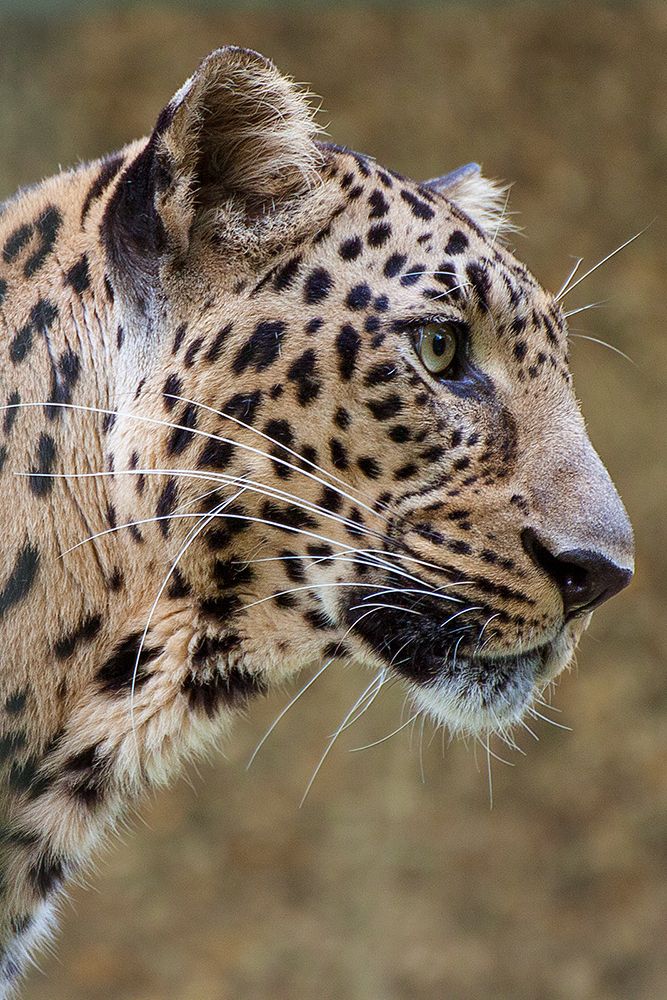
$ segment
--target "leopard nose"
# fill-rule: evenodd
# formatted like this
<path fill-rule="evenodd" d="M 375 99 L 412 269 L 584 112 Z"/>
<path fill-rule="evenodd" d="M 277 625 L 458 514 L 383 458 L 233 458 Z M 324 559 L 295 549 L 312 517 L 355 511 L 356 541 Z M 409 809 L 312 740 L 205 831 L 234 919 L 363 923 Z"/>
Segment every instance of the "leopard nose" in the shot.
<path fill-rule="evenodd" d="M 533 529 L 525 529 L 522 533 L 523 547 L 532 560 L 557 586 L 562 596 L 565 620 L 569 621 L 578 615 L 587 613 L 617 593 L 629 584 L 633 574 L 632 570 L 618 565 L 601 552 L 585 549 L 574 549 L 555 553 L 541 540 Z"/>

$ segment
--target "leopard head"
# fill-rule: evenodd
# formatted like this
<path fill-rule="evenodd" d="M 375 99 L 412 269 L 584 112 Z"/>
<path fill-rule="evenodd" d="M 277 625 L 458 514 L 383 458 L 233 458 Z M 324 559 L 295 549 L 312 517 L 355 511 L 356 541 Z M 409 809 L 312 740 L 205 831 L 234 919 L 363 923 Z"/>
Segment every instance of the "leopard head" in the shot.
<path fill-rule="evenodd" d="M 566 321 L 559 303 L 504 246 L 498 189 L 472 165 L 440 178 L 417 184 L 355 152 L 318 141 L 306 99 L 270 62 L 253 52 L 227 47 L 211 54 L 164 109 L 150 138 L 131 147 L 100 212 L 106 271 L 113 291 L 113 325 L 124 332 L 114 363 L 113 409 L 119 413 L 106 442 L 114 464 L 113 499 L 119 522 L 135 523 L 127 562 L 149 559 L 161 569 L 156 616 L 167 622 L 174 607 L 186 608 L 190 624 L 183 691 L 195 711 L 215 712 L 219 705 L 285 679 L 307 664 L 349 658 L 375 667 L 374 685 L 395 674 L 406 680 L 419 707 L 454 730 L 483 733 L 516 722 L 538 692 L 567 665 L 594 608 L 629 583 L 633 567 L 633 535 L 622 503 L 587 435 L 568 370 Z"/>

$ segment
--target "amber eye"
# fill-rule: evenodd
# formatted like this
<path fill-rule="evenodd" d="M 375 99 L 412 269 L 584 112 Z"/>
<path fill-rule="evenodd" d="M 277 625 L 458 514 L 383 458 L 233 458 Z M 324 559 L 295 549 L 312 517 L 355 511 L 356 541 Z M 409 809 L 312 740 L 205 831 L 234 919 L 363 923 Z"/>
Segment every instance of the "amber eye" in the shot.
<path fill-rule="evenodd" d="M 456 360 L 459 346 L 459 331 L 453 323 L 427 323 L 420 326 L 417 331 L 416 338 L 416 349 L 421 361 L 429 372 L 434 375 L 445 376 Z"/>

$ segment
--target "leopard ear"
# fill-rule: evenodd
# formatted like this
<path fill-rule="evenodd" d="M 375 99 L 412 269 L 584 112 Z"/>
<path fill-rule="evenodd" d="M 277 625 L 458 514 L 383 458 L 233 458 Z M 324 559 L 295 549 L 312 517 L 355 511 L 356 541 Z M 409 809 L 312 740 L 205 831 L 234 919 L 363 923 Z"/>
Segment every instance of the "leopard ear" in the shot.
<path fill-rule="evenodd" d="M 470 163 L 458 168 L 445 175 L 424 182 L 425 186 L 443 195 L 459 207 L 487 234 L 501 239 L 518 229 L 507 216 L 507 206 L 509 187 L 484 177 L 478 164 Z"/>
<path fill-rule="evenodd" d="M 162 111 L 149 139 L 121 176 L 106 213 L 105 223 L 113 258 L 136 249 L 140 254 L 184 256 L 199 224 L 213 223 L 226 210 L 249 221 L 276 210 L 283 201 L 293 199 L 312 188 L 318 177 L 317 167 L 322 157 L 314 140 L 317 129 L 306 96 L 268 60 L 252 50 L 229 46 L 212 52 Z"/>

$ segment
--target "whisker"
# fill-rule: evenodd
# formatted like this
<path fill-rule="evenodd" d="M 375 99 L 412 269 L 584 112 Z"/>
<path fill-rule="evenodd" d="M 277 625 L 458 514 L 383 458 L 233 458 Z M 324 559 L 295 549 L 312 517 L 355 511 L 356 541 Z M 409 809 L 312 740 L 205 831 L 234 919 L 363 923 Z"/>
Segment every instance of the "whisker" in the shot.
<path fill-rule="evenodd" d="M 86 412 L 114 415 L 118 417 L 131 419 L 176 430 L 184 430 L 191 434 L 221 443 L 230 444 L 238 448 L 284 466 L 301 475 L 337 491 L 353 503 L 358 505 L 377 518 L 381 516 L 376 510 L 322 478 L 285 460 L 242 442 L 166 420 L 130 412 L 80 404 L 53 402 L 23 402 L 15 404 L 7 404 L 0 406 L 0 410 L 9 408 L 22 407 L 28 408 L 33 407 L 54 406 Z M 203 404 L 188 401 L 214 413 L 219 413 Z M 77 474 L 82 478 L 88 474 Z M 280 448 L 280 442 L 274 441 Z M 297 455 L 300 461 L 303 458 Z"/>
<path fill-rule="evenodd" d="M 327 660 L 288 703 L 284 707 L 276 717 L 268 728 L 255 748 L 251 756 L 246 765 L 246 770 L 250 768 L 259 752 L 279 723 L 289 710 L 328 668 L 334 660 L 336 656 L 332 656 Z"/>
<path fill-rule="evenodd" d="M 346 724 L 353 715 L 370 690 L 377 683 L 377 678 L 373 678 L 371 682 L 362 693 L 348 712 L 343 720 L 329 741 L 318 763 L 315 768 L 307 785 L 299 805 L 301 809 L 308 795 L 310 790 L 330 752 Z"/>
<path fill-rule="evenodd" d="M 604 264 L 624 249 L 647 231 L 653 223 L 653 221 L 623 243 L 597 263 L 571 284 L 567 288 L 565 292 L 561 292 L 556 298 L 556 302 L 565 297 L 565 294 L 570 294 L 572 290 L 584 281 L 588 277 Z"/>
<path fill-rule="evenodd" d="M 600 307 L 608 303 L 609 300 L 602 300 L 590 303 L 572 310 L 563 312 L 564 317 L 568 319 L 579 313 Z"/>
<path fill-rule="evenodd" d="M 370 743 L 357 747 L 351 748 L 349 752 L 354 753 L 369 749 L 377 746 L 385 742 L 404 730 L 416 720 L 422 713 L 419 711 L 391 732 L 383 737 Z"/>
<path fill-rule="evenodd" d="M 324 672 L 336 658 L 337 654 L 345 639 L 353 629 L 358 622 L 354 622 L 347 630 L 339 641 L 333 654 L 325 663 L 288 703 L 274 720 L 256 747 L 247 764 L 246 769 L 250 767 L 262 747 L 268 739 L 279 723 L 289 710 Z"/>
<path fill-rule="evenodd" d="M 224 419 L 228 420 L 266 440 L 282 449 L 336 483 L 340 484 L 360 495 L 370 499 L 368 494 L 363 492 L 349 483 L 311 460 L 306 458 L 298 452 L 280 442 L 276 439 L 226 412 L 218 410 L 206 404 L 181 396 L 168 393 L 162 393 L 166 398 L 170 398 L 184 402 L 209 412 Z M 342 495 L 356 503 L 360 501 L 336 487 L 332 487 Z M 362 504 L 367 509 L 379 516 L 378 512 L 373 509 Z M 305 470 L 296 467 L 298 471 L 304 472 Z M 260 454 L 267 454 L 260 451 Z M 267 456 L 274 460 L 272 456 Z M 386 505 L 381 505 L 386 509 Z"/>
<path fill-rule="evenodd" d="M 554 296 L 554 301 L 558 302 L 566 293 L 570 283 L 576 274 L 583 261 L 583 257 L 579 257 L 576 261 L 573 267 L 558 292 Z"/>
<path fill-rule="evenodd" d="M 541 713 L 532 705 L 528 710 L 528 714 L 532 717 L 538 718 L 550 724 L 555 727 L 569 732 L 573 732 L 572 727 L 559 723 L 549 718 Z"/>
<path fill-rule="evenodd" d="M 572 338 L 581 339 L 595 343 L 605 347 L 622 357 L 639 370 L 639 367 L 631 357 L 618 348 L 600 339 L 587 335 L 570 331 L 569 336 Z"/>
<path fill-rule="evenodd" d="M 189 534 L 174 560 L 157 593 L 147 619 L 138 648 L 133 670 L 130 694 L 130 711 L 131 723 L 138 760 L 140 760 L 140 752 L 135 723 L 135 697 L 136 683 L 141 657 L 153 617 L 163 593 L 184 554 L 185 554 L 196 536 L 206 527 L 207 522 L 205 514 L 203 523 L 195 526 Z M 218 514 L 220 509 L 237 499 L 244 491 L 241 489 L 234 495 L 228 498 L 214 509 L 208 516 L 209 520 Z"/>

